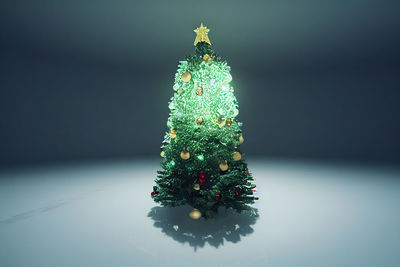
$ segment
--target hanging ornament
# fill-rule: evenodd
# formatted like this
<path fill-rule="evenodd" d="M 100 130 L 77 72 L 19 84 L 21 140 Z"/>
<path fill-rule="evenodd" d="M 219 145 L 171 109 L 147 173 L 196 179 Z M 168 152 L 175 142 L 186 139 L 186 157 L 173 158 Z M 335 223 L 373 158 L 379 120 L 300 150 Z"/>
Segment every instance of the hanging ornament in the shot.
<path fill-rule="evenodd" d="M 198 118 L 196 121 L 198 125 L 204 124 L 203 123 L 203 119 L 202 118 Z"/>
<path fill-rule="evenodd" d="M 201 96 L 203 94 L 203 90 L 202 87 L 199 86 L 197 89 L 197 95 Z"/>
<path fill-rule="evenodd" d="M 202 171 L 201 173 L 200 171 L 199 178 L 200 176 L 199 180 L 202 184 L 205 180 L 205 173 Z"/>
<path fill-rule="evenodd" d="M 206 53 L 203 57 L 203 60 L 208 63 L 211 62 L 211 57 L 207 54 Z"/>
<path fill-rule="evenodd" d="M 233 157 L 234 161 L 238 161 L 241 160 L 242 156 L 240 152 L 236 151 L 233 153 Z"/>
<path fill-rule="evenodd" d="M 175 166 L 175 162 L 176 161 L 172 160 L 167 164 L 167 167 L 171 168 Z"/>
<path fill-rule="evenodd" d="M 179 94 L 181 94 L 183 91 L 180 89 L 178 89 L 177 92 Z"/>
<path fill-rule="evenodd" d="M 193 187 L 194 190 L 200 190 L 200 185 L 198 184 L 194 184 Z"/>
<path fill-rule="evenodd" d="M 162 152 L 161 150 L 160 155 L 163 159 L 165 156 L 165 152 L 163 151 Z"/>
<path fill-rule="evenodd" d="M 153 192 L 152 190 L 151 195 L 154 195 L 158 193 L 157 190 L 157 186 L 153 186 Z"/>
<path fill-rule="evenodd" d="M 233 121 L 229 118 L 227 119 L 226 120 L 225 125 L 227 126 L 231 126 L 232 122 Z"/>
<path fill-rule="evenodd" d="M 225 161 L 220 163 L 219 166 L 219 168 L 223 171 L 229 170 L 228 169 L 228 165 L 226 159 Z"/>
<path fill-rule="evenodd" d="M 221 194 L 216 194 L 216 198 L 218 201 L 221 197 Z"/>
<path fill-rule="evenodd" d="M 181 77 L 181 79 L 183 82 L 187 82 L 191 80 L 191 73 L 187 71 L 188 72 L 183 73 Z"/>
<path fill-rule="evenodd" d="M 176 138 L 177 137 L 176 132 L 176 130 L 174 129 L 169 130 L 171 131 L 171 136 L 172 138 Z"/>
<path fill-rule="evenodd" d="M 249 173 L 248 169 L 245 169 L 245 174 L 249 174 Z"/>
<path fill-rule="evenodd" d="M 236 161 L 240 160 L 242 157 L 240 152 L 235 151 L 233 154 L 233 159 Z"/>
<path fill-rule="evenodd" d="M 240 133 L 239 140 L 239 144 L 242 144 L 244 141 L 243 135 L 241 134 Z"/>
<path fill-rule="evenodd" d="M 216 122 L 219 126 L 219 127 L 223 127 L 221 126 L 225 125 L 225 121 L 222 116 L 221 114 L 217 119 Z"/>
<path fill-rule="evenodd" d="M 198 160 L 203 161 L 204 160 L 204 156 L 202 155 L 198 155 L 197 158 Z"/>
<path fill-rule="evenodd" d="M 192 219 L 196 220 L 198 219 L 202 216 L 200 211 L 198 209 L 194 209 L 189 213 L 189 217 Z"/>
<path fill-rule="evenodd" d="M 259 200 L 259 197 L 257 196 L 253 198 L 255 199 L 253 200 Z"/>
<path fill-rule="evenodd" d="M 190 158 L 190 154 L 189 151 L 185 150 L 187 149 L 185 147 L 181 153 L 180 152 L 180 157 L 185 160 L 189 159 Z"/>
<path fill-rule="evenodd" d="M 237 197 L 239 194 L 239 193 L 236 189 L 235 194 Z"/>

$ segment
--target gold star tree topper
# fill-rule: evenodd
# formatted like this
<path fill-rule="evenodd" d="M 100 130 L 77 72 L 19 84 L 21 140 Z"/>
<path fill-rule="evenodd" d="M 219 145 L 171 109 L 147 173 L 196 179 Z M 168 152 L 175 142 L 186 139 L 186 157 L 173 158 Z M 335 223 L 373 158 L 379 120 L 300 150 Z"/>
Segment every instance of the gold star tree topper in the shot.
<path fill-rule="evenodd" d="M 201 26 L 195 29 L 194 32 L 196 32 L 197 35 L 195 41 L 194 40 L 194 45 L 195 45 L 199 42 L 205 42 L 211 45 L 211 43 L 208 37 L 208 32 L 211 30 L 206 28 L 208 27 L 204 27 L 202 23 L 201 22 Z"/>

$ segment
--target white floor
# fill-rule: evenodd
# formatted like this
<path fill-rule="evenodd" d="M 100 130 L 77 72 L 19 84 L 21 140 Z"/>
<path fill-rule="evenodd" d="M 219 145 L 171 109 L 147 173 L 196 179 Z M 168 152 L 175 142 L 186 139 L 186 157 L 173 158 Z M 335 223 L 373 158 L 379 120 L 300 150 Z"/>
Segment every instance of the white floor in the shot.
<path fill-rule="evenodd" d="M 130 161 L 80 165 L 71 165 L 0 172 L 0 266 L 260 266 L 400 266 L 400 169 L 368 166 L 336 165 L 287 161 L 259 160 L 249 160 L 249 168 L 255 177 L 260 199 L 255 205 L 259 210 L 259 217 L 250 217 L 222 210 L 216 219 L 193 221 L 187 215 L 191 207 L 182 207 L 173 209 L 159 207 L 152 202 L 150 195 L 159 161 Z"/>

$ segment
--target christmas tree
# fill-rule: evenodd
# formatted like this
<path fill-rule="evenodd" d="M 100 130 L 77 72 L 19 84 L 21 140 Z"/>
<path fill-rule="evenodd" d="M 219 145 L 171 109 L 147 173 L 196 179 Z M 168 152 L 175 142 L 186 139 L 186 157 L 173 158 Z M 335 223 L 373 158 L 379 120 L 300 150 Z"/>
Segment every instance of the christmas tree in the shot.
<path fill-rule="evenodd" d="M 167 124 L 169 130 L 166 134 L 161 149 L 161 155 L 164 159 L 161 164 L 162 170 L 158 172 L 156 183 L 151 194 L 154 201 L 164 206 L 177 206 L 188 204 L 194 208 L 189 214 L 191 218 L 210 217 L 221 206 L 234 209 L 239 212 L 246 210 L 255 213 L 255 209 L 250 206 L 258 198 L 253 195 L 255 188 L 252 177 L 247 168 L 247 164 L 243 159 L 240 147 L 244 140 L 240 127 L 242 125 L 236 118 L 239 113 L 237 101 L 233 93 L 233 88 L 230 84 L 232 78 L 230 74 L 230 67 L 214 51 L 208 36 L 209 29 L 201 24 L 195 31 L 197 35 L 194 43 L 195 47 L 195 55 L 186 56 L 186 61 L 180 61 L 176 75 L 173 88 L 175 92 L 169 104 L 170 114 Z"/>

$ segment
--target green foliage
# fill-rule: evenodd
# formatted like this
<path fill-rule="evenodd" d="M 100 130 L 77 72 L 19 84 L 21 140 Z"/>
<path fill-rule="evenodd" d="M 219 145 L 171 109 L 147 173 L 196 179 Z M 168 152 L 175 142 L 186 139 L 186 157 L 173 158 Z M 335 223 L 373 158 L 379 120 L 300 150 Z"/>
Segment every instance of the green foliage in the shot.
<path fill-rule="evenodd" d="M 202 211 L 203 215 L 210 214 L 206 211 L 217 211 L 219 206 L 224 206 L 239 211 L 252 209 L 248 204 L 254 203 L 252 178 L 247 169 L 247 165 L 243 159 L 235 161 L 232 156 L 234 152 L 240 152 L 239 136 L 241 135 L 240 122 L 235 118 L 239 114 L 237 101 L 233 93 L 231 83 L 230 67 L 213 50 L 210 45 L 204 42 L 199 42 L 196 46 L 194 56 L 187 56 L 185 61 L 181 61 L 175 76 L 174 95 L 169 103 L 170 113 L 167 124 L 170 131 L 166 133 L 162 147 L 164 158 L 161 164 L 162 168 L 156 180 L 157 188 L 152 196 L 155 201 L 165 206 L 178 206 L 186 203 Z M 190 80 L 185 82 L 181 78 L 186 71 L 192 75 Z M 228 163 L 228 170 L 222 171 L 219 166 L 222 161 Z M 188 151 L 190 155 L 189 159 L 181 158 L 181 151 Z M 200 184 L 200 191 L 193 188 L 194 184 Z"/>

